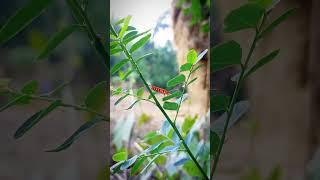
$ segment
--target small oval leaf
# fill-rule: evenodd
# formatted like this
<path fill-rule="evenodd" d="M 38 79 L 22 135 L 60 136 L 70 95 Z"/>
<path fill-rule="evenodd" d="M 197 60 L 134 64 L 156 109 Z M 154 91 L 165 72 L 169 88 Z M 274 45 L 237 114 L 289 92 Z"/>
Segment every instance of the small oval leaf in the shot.
<path fill-rule="evenodd" d="M 187 57 L 187 62 L 191 64 L 194 64 L 197 60 L 197 56 L 198 56 L 197 52 L 193 49 L 192 49 L 188 52 Z"/>
<path fill-rule="evenodd" d="M 173 78 L 167 82 L 167 87 L 173 87 L 179 84 L 180 84 L 184 83 L 186 78 L 185 75 L 181 74 Z"/>
<path fill-rule="evenodd" d="M 127 160 L 127 152 L 123 151 L 124 152 L 120 152 L 113 155 L 112 158 L 114 161 L 118 162 L 122 161 Z"/>
<path fill-rule="evenodd" d="M 85 99 L 85 102 L 84 102 L 86 106 L 87 107 L 92 109 L 98 111 L 102 110 L 106 102 L 107 95 L 106 88 L 107 90 L 106 82 L 101 82 L 97 84 L 90 90 Z"/>
<path fill-rule="evenodd" d="M 165 102 L 163 106 L 164 109 L 169 110 L 177 110 L 178 108 L 178 104 L 173 102 Z"/>
<path fill-rule="evenodd" d="M 119 71 L 129 60 L 130 59 L 124 59 L 120 61 L 113 66 L 110 71 L 111 73 L 112 74 L 113 74 Z"/>

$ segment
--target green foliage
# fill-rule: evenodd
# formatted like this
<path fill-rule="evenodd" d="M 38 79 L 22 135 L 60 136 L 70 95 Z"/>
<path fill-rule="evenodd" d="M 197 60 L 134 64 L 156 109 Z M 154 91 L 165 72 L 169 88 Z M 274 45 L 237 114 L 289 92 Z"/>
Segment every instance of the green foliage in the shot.
<path fill-rule="evenodd" d="M 1 28 L 0 33 L 0 44 L 4 44 L 5 43 L 12 38 L 18 33 L 22 31 L 27 26 L 36 18 L 42 14 L 46 9 L 53 1 L 54 0 L 31 0 L 27 5 L 16 12 L 16 14 L 9 18 L 5 25 Z"/>
<path fill-rule="evenodd" d="M 120 55 L 129 60 L 129 72 L 134 69 L 135 72 L 143 83 L 144 87 L 140 87 L 134 94 L 130 94 L 130 91 L 123 92 L 121 88 L 117 88 L 112 94 L 121 96 L 115 103 L 116 106 L 118 104 L 124 99 L 129 96 L 136 98 L 136 101 L 127 109 L 131 109 L 138 101 L 146 101 L 157 106 L 165 117 L 165 120 L 160 130 L 156 132 L 150 132 L 144 137 L 143 144 L 143 152 L 134 156 L 127 160 L 120 159 L 118 160 L 123 160 L 110 167 L 111 172 L 115 173 L 131 168 L 131 175 L 142 174 L 146 172 L 153 163 L 160 165 L 167 161 L 165 154 L 178 153 L 182 151 L 186 152 L 192 160 L 191 163 L 184 165 L 185 171 L 195 176 L 203 176 L 206 180 L 208 178 L 206 173 L 193 154 L 195 152 L 197 157 L 203 149 L 203 145 L 200 146 L 196 152 L 190 150 L 190 148 L 181 134 L 182 133 L 180 127 L 176 122 L 180 107 L 184 99 L 187 86 L 189 82 L 190 75 L 195 72 L 194 67 L 203 58 L 207 51 L 202 52 L 199 56 L 195 50 L 190 50 L 187 55 L 187 60 L 189 64 L 181 67 L 182 71 L 187 73 L 187 78 L 185 74 L 178 74 L 173 78 L 169 79 L 166 83 L 168 87 L 173 88 L 182 85 L 182 91 L 178 90 L 163 98 L 164 102 L 161 105 L 145 78 L 138 63 L 141 59 L 150 56 L 147 54 L 143 54 L 137 59 L 132 53 L 142 49 L 144 45 L 148 45 L 148 41 L 152 34 L 148 34 L 138 40 L 137 39 L 129 49 L 130 44 L 126 44 L 127 37 L 134 39 L 139 38 L 138 34 L 128 30 L 121 37 L 120 35 L 114 26 L 119 25 L 118 29 L 124 29 L 121 26 L 123 20 L 119 20 L 115 25 L 111 25 L 111 33 L 110 35 L 113 40 L 110 43 L 111 51 L 115 49 Z M 189 135 L 188 137 L 192 139 L 194 132 L 195 131 L 189 132 L 195 120 L 191 122 L 187 120 L 183 127 L 184 133 Z M 165 110 L 175 111 L 175 117 L 173 122 Z M 145 87 L 150 98 L 146 99 L 142 97 L 144 93 L 144 89 Z M 116 62 L 112 69 L 119 69 L 119 63 Z M 123 131 L 119 129 L 121 125 L 117 125 L 115 132 Z M 120 78 L 124 80 L 124 73 L 119 73 Z M 170 102 L 170 100 L 174 98 L 180 98 L 175 102 Z M 116 137 L 120 137 L 119 132 Z M 165 74 L 162 71 L 161 74 Z M 130 132 L 127 129 L 126 132 Z"/>
<path fill-rule="evenodd" d="M 139 118 L 138 121 L 138 126 L 142 126 L 141 125 L 146 123 L 150 121 L 151 117 L 145 113 L 142 113 Z"/>
<path fill-rule="evenodd" d="M 265 22 L 272 9 L 280 1 L 266 0 L 249 0 L 249 2 L 236 9 L 232 10 L 225 18 L 224 22 L 225 32 L 235 32 L 243 30 L 252 29 L 256 31 L 248 53 L 245 59 L 242 62 L 242 50 L 240 44 L 232 40 L 218 45 L 211 49 L 212 59 L 210 68 L 212 73 L 230 66 L 241 65 L 241 71 L 231 79 L 237 83 L 231 98 L 223 95 L 215 94 L 210 98 L 211 109 L 213 112 L 218 111 L 225 111 L 217 120 L 213 121 L 210 133 L 211 154 L 214 158 L 210 177 L 212 178 L 216 170 L 219 163 L 221 151 L 222 151 L 228 129 L 235 125 L 248 110 L 250 104 L 246 101 L 241 101 L 237 102 L 239 93 L 245 79 L 264 66 L 272 61 L 278 55 L 279 50 L 274 51 L 261 59 L 254 66 L 250 68 L 249 63 L 252 59 L 255 48 L 259 40 L 269 32 L 270 32 L 293 13 L 295 9 L 290 9 L 270 24 L 266 26 Z M 261 178 L 260 173 L 254 169 L 241 179 L 248 180 L 260 180 Z M 276 169 L 269 177 L 277 179 L 280 173 Z"/>

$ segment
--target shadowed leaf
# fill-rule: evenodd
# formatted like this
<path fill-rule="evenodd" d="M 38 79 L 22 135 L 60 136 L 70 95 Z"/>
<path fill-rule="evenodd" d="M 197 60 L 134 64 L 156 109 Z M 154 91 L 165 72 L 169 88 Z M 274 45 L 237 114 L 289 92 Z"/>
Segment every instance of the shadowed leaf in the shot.
<path fill-rule="evenodd" d="M 28 25 L 36 18 L 41 15 L 53 0 L 31 0 L 22 8 L 16 12 L 16 14 L 9 18 L 5 25 L 1 28 L 0 33 L 0 44 L 4 44 L 5 43 L 12 38 L 18 33 L 21 31 Z"/>
<path fill-rule="evenodd" d="M 86 122 L 82 125 L 81 125 L 79 129 L 78 129 L 62 144 L 56 148 L 51 150 L 47 150 L 46 152 L 58 152 L 66 149 L 72 145 L 76 139 L 78 139 L 80 135 L 81 135 L 86 132 L 95 125 L 100 122 L 104 122 L 103 120 L 98 118 L 93 118 L 95 119 Z"/>
<path fill-rule="evenodd" d="M 84 102 L 86 106 L 87 107 L 92 109 L 98 111 L 102 110 L 106 102 L 107 95 L 106 88 L 107 90 L 106 82 L 101 82 L 97 84 L 90 90 L 85 99 L 85 102 Z"/>
<path fill-rule="evenodd" d="M 21 125 L 15 133 L 14 136 L 15 139 L 17 139 L 21 137 L 34 126 L 42 119 L 54 110 L 61 105 L 61 101 L 60 100 L 56 100 L 45 109 L 43 109 L 30 117 L 30 118 Z"/>
<path fill-rule="evenodd" d="M 112 75 L 113 74 L 117 72 L 124 66 L 125 66 L 125 64 L 130 60 L 128 59 L 124 59 L 120 61 L 113 66 L 110 71 Z"/>
<path fill-rule="evenodd" d="M 178 108 L 178 104 L 173 102 L 164 102 L 163 108 L 167 110 L 177 110 Z"/>
<path fill-rule="evenodd" d="M 141 47 L 145 45 L 147 43 L 151 36 L 151 34 L 149 34 L 145 36 L 139 40 L 131 46 L 130 53 L 132 53 L 137 50 Z"/>
<path fill-rule="evenodd" d="M 186 78 L 185 75 L 181 74 L 173 78 L 167 82 L 167 87 L 173 87 L 179 84 L 185 83 L 184 82 Z"/>

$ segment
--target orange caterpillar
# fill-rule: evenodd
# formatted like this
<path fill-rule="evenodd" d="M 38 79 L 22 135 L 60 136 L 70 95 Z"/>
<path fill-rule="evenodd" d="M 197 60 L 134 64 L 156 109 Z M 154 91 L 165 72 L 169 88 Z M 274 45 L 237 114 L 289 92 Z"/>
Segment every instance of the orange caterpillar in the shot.
<path fill-rule="evenodd" d="M 151 85 L 151 89 L 154 91 L 155 91 L 164 95 L 167 95 L 171 93 L 165 89 L 163 89 L 153 85 Z"/>

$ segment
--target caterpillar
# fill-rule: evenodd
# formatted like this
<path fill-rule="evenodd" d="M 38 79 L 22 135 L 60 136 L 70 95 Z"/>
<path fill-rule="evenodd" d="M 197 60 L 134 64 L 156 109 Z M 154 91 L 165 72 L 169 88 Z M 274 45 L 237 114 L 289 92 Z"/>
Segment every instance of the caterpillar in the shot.
<path fill-rule="evenodd" d="M 151 85 L 151 89 L 154 91 L 155 91 L 164 95 L 166 95 L 170 94 L 169 91 L 168 91 L 165 89 L 163 89 L 153 85 Z"/>

